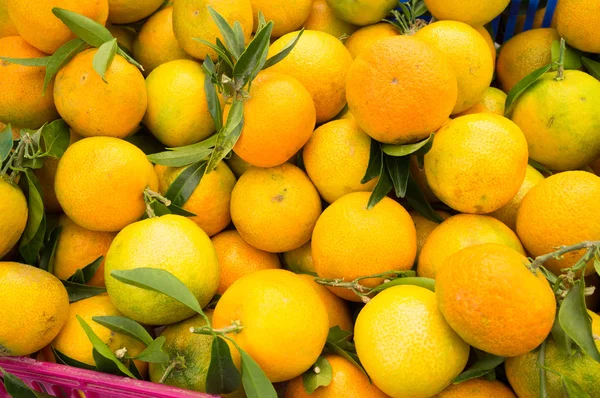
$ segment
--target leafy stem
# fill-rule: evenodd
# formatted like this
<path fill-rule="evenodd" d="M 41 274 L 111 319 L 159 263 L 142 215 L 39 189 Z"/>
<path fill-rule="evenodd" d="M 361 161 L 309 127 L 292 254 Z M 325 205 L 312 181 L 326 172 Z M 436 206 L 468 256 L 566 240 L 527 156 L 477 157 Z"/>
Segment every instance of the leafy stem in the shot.
<path fill-rule="evenodd" d="M 556 81 L 560 81 L 564 80 L 565 62 L 566 43 L 565 39 L 561 37 L 560 44 L 560 51 L 559 55 L 557 75 L 555 78 Z"/>
<path fill-rule="evenodd" d="M 546 375 L 545 362 L 546 340 L 541 344 L 538 356 L 540 384 L 540 398 L 548 398 L 546 387 Z"/>
<path fill-rule="evenodd" d="M 239 320 L 234 320 L 232 324 L 226 327 L 218 329 L 215 329 L 210 326 L 210 324 L 197 328 L 191 327 L 190 330 L 191 333 L 206 335 L 211 335 L 215 336 L 216 335 L 225 336 L 231 333 L 236 333 L 236 334 L 241 332 L 243 328 Z"/>
<path fill-rule="evenodd" d="M 179 368 L 185 367 L 185 359 L 181 356 L 178 355 L 176 359 L 172 361 L 171 362 L 167 367 L 158 382 L 159 384 L 163 384 L 173 371 Z"/>
<path fill-rule="evenodd" d="M 400 11 L 396 10 L 392 10 L 391 13 L 394 17 L 394 21 L 386 20 L 382 20 L 389 23 L 397 28 L 403 35 L 412 35 L 422 28 L 427 25 L 426 21 L 418 18 L 427 13 L 427 8 L 422 0 L 413 0 L 405 3 L 399 0 L 399 5 Z"/>
<path fill-rule="evenodd" d="M 9 169 L 13 168 L 13 162 L 19 168 L 23 159 L 25 148 L 27 144 L 31 139 L 30 138 L 29 133 L 26 133 L 19 142 L 16 148 L 10 156 L 6 164 L 0 173 L 1 177 L 2 176 L 6 175 Z M 12 183 L 15 178 L 17 173 L 13 172 L 8 180 Z"/>
<path fill-rule="evenodd" d="M 580 270 L 585 267 L 586 263 L 592 258 L 596 250 L 600 249 L 600 241 L 584 241 L 577 244 L 569 246 L 559 246 L 556 251 L 536 257 L 530 265 L 531 270 L 536 270 L 547 261 L 553 259 L 561 260 L 564 254 L 575 251 L 587 249 L 586 254 L 572 267 L 569 269 L 575 272 Z M 583 261 L 586 257 L 588 261 Z"/>
<path fill-rule="evenodd" d="M 147 187 L 143 193 L 146 206 L 146 212 L 149 218 L 156 217 L 155 211 L 152 207 L 153 202 L 157 201 L 163 204 L 167 207 L 171 205 L 171 201 L 160 194 L 154 191 Z"/>

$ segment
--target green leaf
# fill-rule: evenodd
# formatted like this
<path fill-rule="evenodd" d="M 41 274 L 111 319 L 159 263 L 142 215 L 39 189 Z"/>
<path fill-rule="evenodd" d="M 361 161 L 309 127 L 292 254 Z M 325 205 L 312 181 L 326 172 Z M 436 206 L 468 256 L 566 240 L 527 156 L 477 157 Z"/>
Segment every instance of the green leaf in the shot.
<path fill-rule="evenodd" d="M 541 172 L 543 174 L 550 175 L 554 174 L 552 172 L 540 163 L 530 158 L 529 157 L 528 164 L 533 167 L 537 170 Z"/>
<path fill-rule="evenodd" d="M 210 394 L 228 394 L 238 390 L 241 384 L 241 377 L 232 359 L 229 346 L 225 340 L 219 336 L 213 338 L 211 349 L 211 359 L 206 378 L 206 392 Z"/>
<path fill-rule="evenodd" d="M 61 226 L 55 226 L 49 233 L 45 243 L 44 242 L 43 248 L 40 254 L 39 268 L 53 274 L 53 269 L 55 254 L 58 242 L 62 228 Z"/>
<path fill-rule="evenodd" d="M 0 372 L 2 373 L 4 381 L 3 384 L 10 397 L 21 398 L 38 398 L 38 395 L 30 388 L 20 379 L 14 375 L 5 371 L 4 369 L 0 367 Z"/>
<path fill-rule="evenodd" d="M 47 57 L 31 58 L 18 58 L 4 57 L 0 57 L 0 60 L 14 64 L 25 66 L 38 67 L 46 67 L 50 57 L 46 56 Z"/>
<path fill-rule="evenodd" d="M 482 354 L 478 360 L 468 369 L 464 371 L 458 376 L 454 379 L 453 383 L 456 384 L 472 379 L 481 377 L 492 371 L 504 362 L 505 359 L 506 358 L 482 352 Z"/>
<path fill-rule="evenodd" d="M 58 159 L 63 155 L 70 143 L 70 132 L 69 127 L 63 119 L 57 119 L 48 124 L 44 125 L 41 131 L 41 136 L 44 142 L 45 152 L 40 156 L 49 156 Z"/>
<path fill-rule="evenodd" d="M 21 255 L 28 264 L 34 264 L 41 248 L 43 244 L 45 233 L 45 218 L 42 189 L 37 179 L 31 170 L 27 169 L 24 171 L 27 186 L 28 208 L 28 217 L 27 224 L 22 236 L 19 251 Z"/>
<path fill-rule="evenodd" d="M 162 348 L 166 340 L 166 336 L 160 336 L 150 343 L 144 351 L 135 357 L 130 359 L 134 359 L 150 363 L 165 363 L 169 361 L 169 355 L 162 350 Z"/>
<path fill-rule="evenodd" d="M 248 398 L 277 398 L 277 394 L 273 386 L 262 370 L 254 360 L 242 349 L 236 345 L 241 357 L 242 385 L 243 383 L 244 390 Z"/>
<path fill-rule="evenodd" d="M 571 70 L 576 70 L 582 68 L 582 62 L 581 58 L 583 53 L 581 51 L 577 50 L 570 46 L 566 45 L 564 59 L 564 69 Z M 560 57 L 560 40 L 555 40 L 552 44 L 551 49 L 552 69 L 557 71 Z"/>
<path fill-rule="evenodd" d="M 298 32 L 297 36 L 286 45 L 281 51 L 270 58 L 266 60 L 266 61 L 262 69 L 264 70 L 280 62 L 291 52 L 298 42 L 300 38 L 304 32 L 304 28 Z"/>
<path fill-rule="evenodd" d="M 401 277 L 392 280 L 388 282 L 382 284 L 374 288 L 371 292 L 371 294 L 375 294 L 391 287 L 402 285 L 408 285 L 419 286 L 427 289 L 431 291 L 435 292 L 435 280 L 430 278 L 420 277 Z"/>
<path fill-rule="evenodd" d="M 116 37 L 102 44 L 94 56 L 92 62 L 94 70 L 100 75 L 105 83 L 108 83 L 105 78 L 106 72 L 110 67 L 118 49 L 117 41 Z"/>
<path fill-rule="evenodd" d="M 217 134 L 216 134 L 198 143 L 178 148 L 167 148 L 167 151 L 154 154 L 147 156 L 148 160 L 153 163 L 173 167 L 180 167 L 187 166 L 205 159 L 211 155 L 217 139 Z"/>
<path fill-rule="evenodd" d="M 76 302 L 88 298 L 93 297 L 99 294 L 107 292 L 104 287 L 99 287 L 76 283 L 68 281 L 61 280 L 67 291 L 69 298 L 70 303 Z"/>
<path fill-rule="evenodd" d="M 411 173 L 408 178 L 407 191 L 405 197 L 411 206 L 426 218 L 437 223 L 443 222 L 443 218 L 433 209 L 413 177 Z"/>
<path fill-rule="evenodd" d="M 233 31 L 235 36 L 235 40 L 237 44 L 238 48 L 237 49 L 241 55 L 242 52 L 243 53 L 246 47 L 245 44 L 245 39 L 243 29 L 239 21 L 235 21 L 233 25 Z M 259 29 L 257 29 L 258 33 Z"/>
<path fill-rule="evenodd" d="M 594 268 L 597 274 L 600 275 L 600 260 L 598 256 L 598 252 L 596 252 L 593 262 Z"/>
<path fill-rule="evenodd" d="M 590 396 L 577 382 L 570 378 L 564 375 L 561 375 L 561 382 L 563 387 L 563 391 L 565 392 L 567 397 L 578 398 L 590 398 Z"/>
<path fill-rule="evenodd" d="M 556 316 L 551 332 L 552 336 L 556 342 L 559 348 L 563 354 L 570 357 L 573 351 L 572 346 L 573 341 L 565 332 L 560 325 L 559 321 L 558 316 Z"/>
<path fill-rule="evenodd" d="M 377 141 L 371 139 L 370 150 L 370 155 L 368 164 L 367 169 L 364 176 L 361 181 L 362 184 L 364 184 L 379 176 L 380 175 L 383 162 L 383 157 L 380 145 Z"/>
<path fill-rule="evenodd" d="M 581 59 L 582 63 L 585 67 L 589 74 L 598 80 L 600 80 L 600 62 L 598 62 L 586 57 L 582 57 Z"/>
<path fill-rule="evenodd" d="M 82 274 L 83 279 L 83 283 L 88 283 L 93 277 L 96 273 L 99 267 L 102 263 L 105 257 L 101 256 L 80 270 Z"/>
<path fill-rule="evenodd" d="M 591 325 L 591 318 L 587 312 L 584 293 L 585 289 L 583 278 L 575 282 L 560 306 L 559 311 L 558 318 L 560 325 L 567 335 L 589 356 L 600 363 L 600 353 L 594 341 Z"/>
<path fill-rule="evenodd" d="M 52 10 L 53 14 L 58 18 L 77 36 L 89 44 L 94 47 L 99 47 L 106 42 L 112 40 L 113 37 L 109 30 L 99 23 L 85 16 L 62 8 L 54 7 Z"/>
<path fill-rule="evenodd" d="M 180 215 L 186 217 L 194 217 L 197 215 L 173 204 L 171 204 L 168 208 L 172 214 Z"/>
<path fill-rule="evenodd" d="M 132 57 L 126 52 L 124 51 L 120 48 L 117 49 L 117 54 L 121 56 L 127 60 L 127 61 L 135 66 L 142 71 L 144 71 L 144 69 L 142 65 L 140 64 Z"/>
<path fill-rule="evenodd" d="M 127 362 L 128 368 L 133 375 L 134 375 L 136 379 L 141 380 L 145 379 L 144 378 L 141 374 L 137 368 L 135 363 L 133 360 L 129 359 Z"/>
<path fill-rule="evenodd" d="M 89 365 L 71 358 L 65 354 L 64 354 L 56 349 L 51 345 L 50 347 L 53 354 L 58 363 L 77 368 L 91 370 L 96 370 L 98 369 L 94 366 Z"/>
<path fill-rule="evenodd" d="M 370 196 L 367 207 L 367 209 L 371 209 L 377 204 L 385 197 L 389 194 L 393 187 L 393 183 L 388 170 L 386 166 L 386 162 L 382 161 L 380 170 L 379 179 L 373 191 Z"/>
<path fill-rule="evenodd" d="M 59 47 L 55 53 L 50 56 L 46 66 L 46 71 L 44 80 L 43 93 L 45 93 L 48 85 L 58 72 L 65 65 L 78 54 L 87 48 L 88 44 L 80 38 L 76 38 Z"/>
<path fill-rule="evenodd" d="M 406 194 L 408 179 L 410 172 L 410 156 L 398 157 L 384 156 L 384 160 L 386 164 L 388 172 L 391 178 L 395 192 L 396 196 L 399 198 L 403 198 Z"/>
<path fill-rule="evenodd" d="M 181 172 L 171 184 L 166 192 L 165 197 L 172 201 L 176 206 L 183 206 L 193 193 L 200 183 L 202 176 L 204 175 L 207 163 L 206 161 L 200 161 L 189 166 Z"/>
<path fill-rule="evenodd" d="M 0 165 L 7 159 L 11 152 L 13 145 L 13 136 L 12 129 L 10 124 L 7 124 L 0 132 Z"/>
<path fill-rule="evenodd" d="M 546 73 L 550 71 L 552 67 L 551 65 L 547 65 L 536 70 L 528 75 L 516 84 L 510 91 L 507 97 L 505 107 L 505 116 L 509 118 L 513 110 L 519 97 L 531 86 L 540 78 Z"/>
<path fill-rule="evenodd" d="M 121 372 L 130 377 L 135 379 L 135 377 L 115 355 L 105 343 L 97 336 L 89 325 L 78 315 L 75 315 L 77 319 L 97 353 L 108 360 L 114 363 Z"/>
<path fill-rule="evenodd" d="M 320 356 L 312 367 L 302 375 L 304 389 L 307 394 L 311 395 L 316 389 L 320 387 L 324 387 L 328 386 L 331 382 L 333 377 L 333 372 L 331 366 L 325 357 Z"/>
<path fill-rule="evenodd" d="M 327 341 L 337 345 L 343 348 L 346 347 L 349 342 L 348 338 L 354 334 L 350 332 L 342 329 L 337 325 L 331 328 L 330 327 L 328 334 Z"/>
<path fill-rule="evenodd" d="M 338 345 L 331 342 L 327 341 L 325 345 L 326 351 L 333 353 L 340 356 L 344 358 L 360 369 L 362 373 L 370 379 L 368 375 L 360 363 L 358 358 L 356 354 L 344 349 Z"/>
<path fill-rule="evenodd" d="M 217 92 L 215 85 L 212 81 L 212 77 L 211 75 L 215 73 L 214 70 L 215 67 L 210 57 L 207 57 L 204 62 L 203 65 L 206 75 L 204 81 L 204 85 L 205 93 L 208 105 L 208 108 L 216 130 L 219 131 L 222 127 L 223 122 L 222 109 Z"/>
<path fill-rule="evenodd" d="M 225 44 L 227 48 L 231 53 L 235 59 L 238 59 L 245 46 L 245 42 L 238 43 L 236 36 L 232 28 L 224 18 L 216 11 L 210 6 L 208 6 L 209 13 L 216 24 L 220 32 L 223 37 Z"/>
<path fill-rule="evenodd" d="M 201 43 L 209 47 L 215 51 L 219 57 L 220 60 L 223 60 L 233 71 L 234 65 L 234 61 L 228 52 L 220 47 L 214 44 L 202 39 L 196 38 L 192 38 L 192 39 Z M 207 54 L 207 58 L 209 58 L 208 56 Z"/>
<path fill-rule="evenodd" d="M 125 374 L 117 364 L 112 360 L 105 357 L 101 354 L 93 347 L 92 354 L 93 358 L 96 365 L 97 370 L 103 373 L 111 374 L 119 376 L 128 376 L 135 379 L 135 375 L 129 370 L 129 366 L 127 366 L 115 357 L 117 361 L 121 363 L 122 365 L 130 374 Z"/>
<path fill-rule="evenodd" d="M 269 48 L 271 34 L 273 27 L 273 23 L 271 20 L 266 26 L 257 33 L 244 52 L 240 56 L 234 67 L 233 76 L 236 82 L 240 87 L 244 87 L 255 77 L 265 64 Z"/>
<path fill-rule="evenodd" d="M 84 284 L 86 283 L 85 280 L 83 273 L 81 269 L 76 269 L 73 275 L 71 275 L 68 279 L 69 282 L 72 282 L 80 284 Z"/>
<path fill-rule="evenodd" d="M 411 144 L 399 145 L 394 145 L 386 144 L 382 145 L 382 149 L 385 154 L 396 157 L 402 157 L 413 154 L 417 153 L 423 155 L 427 153 L 432 147 L 435 134 L 433 132 L 428 138 L 419 142 Z"/>
<path fill-rule="evenodd" d="M 186 285 L 169 272 L 164 270 L 151 268 L 139 268 L 130 270 L 117 270 L 111 272 L 111 276 L 124 283 L 144 289 L 164 294 L 183 304 L 198 313 L 203 314 L 201 307 L 196 298 Z"/>
<path fill-rule="evenodd" d="M 131 337 L 149 346 L 154 340 L 145 328 L 137 322 L 124 316 L 94 316 L 91 320 L 111 330 Z"/>
<path fill-rule="evenodd" d="M 235 99 L 230 109 L 225 125 L 217 135 L 215 146 L 207 165 L 204 173 L 208 173 L 215 169 L 219 162 L 225 158 L 234 147 L 242 132 L 244 123 L 243 104 L 243 100 Z"/>

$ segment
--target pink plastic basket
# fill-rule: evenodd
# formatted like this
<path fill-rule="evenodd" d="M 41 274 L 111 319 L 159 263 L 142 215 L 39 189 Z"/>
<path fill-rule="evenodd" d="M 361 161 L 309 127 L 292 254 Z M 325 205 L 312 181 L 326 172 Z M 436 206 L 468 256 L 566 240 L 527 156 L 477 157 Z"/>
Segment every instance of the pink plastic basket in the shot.
<path fill-rule="evenodd" d="M 51 363 L 39 362 L 29 358 L 11 358 L 5 357 L 0 359 L 0 366 L 7 372 L 16 376 L 34 390 L 58 397 L 65 398 L 209 398 L 219 398 L 214 396 L 153 383 L 86 370 Z M 2 383 L 0 383 L 0 398 L 10 398 Z"/>

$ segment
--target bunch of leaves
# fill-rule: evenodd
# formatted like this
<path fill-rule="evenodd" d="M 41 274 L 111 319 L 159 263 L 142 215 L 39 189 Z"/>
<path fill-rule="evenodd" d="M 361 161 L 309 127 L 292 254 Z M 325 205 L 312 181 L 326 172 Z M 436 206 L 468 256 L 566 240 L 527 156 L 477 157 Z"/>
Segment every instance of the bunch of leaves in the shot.
<path fill-rule="evenodd" d="M 399 10 L 395 9 L 391 11 L 391 18 L 382 20 L 385 22 L 389 23 L 400 31 L 400 33 L 410 35 L 416 33 L 421 27 L 425 26 L 427 22 L 422 18 L 429 12 L 423 0 L 399 0 Z"/>

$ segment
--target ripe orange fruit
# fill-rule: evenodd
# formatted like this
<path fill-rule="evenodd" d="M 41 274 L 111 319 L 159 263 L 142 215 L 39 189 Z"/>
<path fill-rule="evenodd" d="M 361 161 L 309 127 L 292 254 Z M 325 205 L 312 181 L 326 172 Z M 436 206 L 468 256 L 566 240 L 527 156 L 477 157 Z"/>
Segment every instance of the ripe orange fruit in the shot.
<path fill-rule="evenodd" d="M 309 241 L 314 227 L 321 212 L 321 203 L 317 190 L 303 171 L 287 162 L 279 166 L 267 169 L 252 167 L 242 175 L 233 189 L 231 201 L 231 215 L 233 223 L 244 240 L 253 246 L 262 250 L 274 253 L 284 252 L 298 248 Z"/>
<path fill-rule="evenodd" d="M 425 243 L 430 235 L 440 224 L 437 223 L 426 218 L 417 211 L 413 210 L 408 212 L 412 219 L 416 229 L 417 243 L 416 261 L 418 262 L 419 257 L 422 249 Z M 444 220 L 450 217 L 452 215 L 444 211 L 436 211 L 437 214 L 441 216 Z"/>
<path fill-rule="evenodd" d="M 296 249 L 283 253 L 283 260 L 286 267 L 293 272 L 299 274 L 305 274 L 316 275 L 313 262 L 312 253 L 312 246 L 310 241 Z"/>
<path fill-rule="evenodd" d="M 37 67 L 23 66 L 0 60 L 0 67 L 3 71 L 0 75 L 0 85 L 3 89 L 0 93 L 0 121 L 13 127 L 22 128 L 36 129 L 58 117 L 53 98 L 51 94 L 53 89 L 54 81 L 50 81 L 44 96 L 43 89 L 43 84 L 45 73 L 45 67 Z M 30 45 L 18 36 L 0 38 L 0 56 L 16 58 L 40 58 L 46 55 Z"/>
<path fill-rule="evenodd" d="M 192 59 L 194 58 L 182 49 L 175 37 L 173 30 L 173 7 L 167 7 L 152 15 L 142 26 L 138 34 L 133 42 L 132 51 L 134 57 L 145 69 L 143 73 L 147 76 L 158 66 L 167 62 L 180 59 Z"/>
<path fill-rule="evenodd" d="M 250 98 L 244 102 L 244 125 L 241 135 L 233 149 L 236 154 L 248 163 L 258 167 L 270 167 L 277 166 L 285 162 L 301 149 L 310 137 L 315 125 L 315 108 L 310 94 L 300 82 L 291 76 L 269 70 L 260 73 L 253 81 L 250 91 Z M 224 117 L 227 117 L 230 108 L 226 107 Z"/>
<path fill-rule="evenodd" d="M 2 201 L 0 201 L 0 212 L 3 216 L 0 219 L 0 259 L 7 255 L 11 249 L 15 246 L 25 229 L 28 217 L 28 205 L 25 196 L 18 186 L 9 182 L 4 176 L 0 175 L 0 197 L 2 197 Z"/>
<path fill-rule="evenodd" d="M 59 224 L 61 230 L 55 251 L 53 274 L 60 279 L 65 280 L 72 276 L 77 269 L 81 269 L 96 260 L 101 256 L 105 257 L 93 277 L 88 281 L 88 285 L 99 286 L 104 286 L 104 262 L 109 248 L 116 234 L 113 232 L 107 232 L 91 231 L 77 225 L 65 215 L 61 215 L 59 219 Z"/>
<path fill-rule="evenodd" d="M 413 265 L 416 253 L 416 229 L 408 213 L 398 202 L 386 197 L 371 209 L 366 209 L 370 194 L 366 192 L 356 192 L 343 196 L 325 210 L 317 222 L 312 237 L 312 254 L 316 273 L 323 278 L 343 278 L 347 282 L 359 277 L 394 270 L 409 270 Z M 333 292 L 346 300 L 360 301 L 359 297 L 348 289 L 334 288 Z M 367 280 L 360 282 L 373 286 L 381 283 L 381 279 Z"/>
<path fill-rule="evenodd" d="M 353 327 L 352 316 L 346 302 L 326 288 L 325 286 L 317 284 L 314 280 L 314 276 L 306 274 L 299 274 L 298 276 L 304 280 L 317 294 L 326 308 L 328 315 L 330 329 L 338 325 L 343 330 L 350 332 L 353 332 Z"/>
<path fill-rule="evenodd" d="M 354 59 L 363 51 L 376 42 L 385 38 L 392 37 L 400 35 L 400 33 L 396 27 L 388 23 L 381 22 L 376 24 L 362 27 L 355 32 L 346 40 L 345 45 L 353 58 Z"/>
<path fill-rule="evenodd" d="M 363 397 L 376 398 L 387 398 L 389 397 L 376 387 L 357 366 L 341 356 L 330 354 L 325 356 L 325 358 L 332 368 L 332 378 L 329 385 L 318 387 L 312 394 L 308 394 L 305 390 L 302 377 L 297 377 L 289 382 L 285 394 L 285 398 L 359 398 Z"/>
<path fill-rule="evenodd" d="M 481 378 L 477 378 L 456 384 L 452 384 L 435 397 L 438 398 L 517 398 L 510 388 L 509 388 L 498 380 L 490 381 Z"/>
<path fill-rule="evenodd" d="M 243 328 L 239 333 L 231 334 L 231 338 L 254 359 L 272 383 L 291 379 L 300 375 L 315 363 L 323 348 L 328 332 L 328 313 L 316 292 L 297 275 L 285 270 L 262 270 L 247 275 L 236 281 L 223 295 L 217 304 L 213 316 L 213 328 L 220 328 L 231 326 L 233 322 L 239 322 Z M 236 349 L 231 349 L 234 358 L 239 356 Z"/>
<path fill-rule="evenodd" d="M 460 117 L 447 124 L 437 132 L 431 150 L 424 156 L 424 163 L 427 180 L 434 194 L 450 207 L 461 212 L 483 214 L 495 211 L 509 202 L 518 191 L 524 179 L 528 160 L 527 142 L 520 128 L 508 119 L 494 114 L 474 114 Z"/>
<path fill-rule="evenodd" d="M 556 26 L 561 37 L 564 37 L 568 44 L 576 48 L 585 52 L 600 53 L 600 34 L 595 28 L 600 22 L 600 3 L 593 0 L 561 0 L 555 9 Z"/>
<path fill-rule="evenodd" d="M 507 94 L 500 90 L 494 87 L 488 87 L 483 94 L 479 102 L 470 108 L 454 116 L 462 116 L 470 114 L 485 113 L 492 113 L 504 117 Z"/>
<path fill-rule="evenodd" d="M 327 0 L 328 4 L 334 11 L 337 16 L 343 20 L 361 26 L 374 24 L 385 18 L 388 14 L 398 3 L 394 0 Z"/>
<path fill-rule="evenodd" d="M 304 28 L 308 30 L 313 30 L 322 31 L 331 35 L 341 40 L 347 39 L 358 27 L 347 22 L 337 17 L 333 11 L 328 5 L 326 0 L 314 0 L 312 3 L 312 10 L 308 17 L 304 23 Z"/>
<path fill-rule="evenodd" d="M 452 328 L 468 343 L 474 347 L 489 353 L 500 356 L 516 356 L 524 354 L 539 346 L 547 337 L 553 325 L 556 311 L 556 303 L 553 291 L 548 282 L 540 271 L 533 272 L 528 268 L 529 262 L 525 256 L 509 247 L 493 243 L 488 243 L 467 247 L 452 255 L 438 272 L 436 279 L 436 293 L 439 309 Z"/>
<path fill-rule="evenodd" d="M 493 40 L 491 35 L 487 28 L 482 25 L 478 25 L 480 26 L 474 26 L 475 30 L 479 32 L 486 42 L 490 50 L 492 57 L 494 68 L 496 64 L 497 52 L 497 51 L 494 40 Z"/>
<path fill-rule="evenodd" d="M 509 4 L 511 0 L 488 0 L 484 2 L 477 0 L 425 0 L 425 4 L 427 8 L 436 19 L 441 20 L 453 20 L 463 22 L 472 25 L 484 25 L 491 21 L 503 11 Z"/>
<path fill-rule="evenodd" d="M 258 12 L 261 11 L 266 21 L 274 21 L 272 33 L 272 37 L 276 38 L 288 33 L 299 29 L 304 23 L 310 15 L 312 8 L 312 0 L 300 0 L 292 2 L 284 0 L 251 0 L 253 10 L 254 22 L 254 28 L 256 29 L 258 25 Z"/>
<path fill-rule="evenodd" d="M 326 202 L 331 203 L 348 193 L 359 191 L 372 191 L 378 180 L 374 179 L 364 184 L 360 183 L 363 177 L 369 161 L 370 153 L 371 138 L 360 129 L 356 122 L 348 120 L 336 120 L 327 123 L 317 128 L 303 149 L 304 168 Z"/>
<path fill-rule="evenodd" d="M 158 188 L 158 182 L 151 163 L 146 158 L 145 154 L 135 146 L 125 141 L 109 137 L 93 137 L 80 140 L 69 147 L 60 160 L 56 174 L 55 187 L 57 198 L 65 213 L 77 224 L 87 229 L 95 231 L 118 231 L 142 217 L 146 208 L 142 192 L 148 187 L 155 192 Z"/>
<path fill-rule="evenodd" d="M 173 4 L 173 30 L 179 44 L 189 55 L 202 60 L 208 55 L 214 60 L 218 58 L 216 52 L 206 45 L 193 39 L 198 38 L 214 44 L 217 38 L 224 40 L 216 24 L 209 13 L 208 5 L 224 18 L 231 27 L 237 20 L 241 25 L 245 42 L 249 41 L 253 28 L 253 16 L 251 0 L 235 0 L 224 2 L 220 0 L 205 0 L 201 2 L 194 0 L 179 0 Z"/>
<path fill-rule="evenodd" d="M 217 293 L 221 295 L 237 280 L 247 274 L 264 269 L 276 269 L 281 268 L 280 262 L 277 254 L 267 252 L 257 249 L 245 242 L 237 231 L 233 230 L 227 230 L 213 236 L 211 240 L 217 254 L 220 270 L 220 278 Z"/>
<path fill-rule="evenodd" d="M 555 251 L 557 246 L 576 244 L 586 240 L 600 240 L 600 214 L 597 206 L 600 195 L 600 177 L 584 171 L 570 171 L 553 175 L 540 182 L 527 193 L 521 203 L 517 217 L 517 233 L 526 249 L 534 257 Z M 560 270 L 571 266 L 584 254 L 584 250 L 568 253 L 562 256 L 562 260 L 551 259 L 544 263 L 545 267 L 556 274 L 561 274 Z M 594 269 L 591 261 L 586 268 L 586 274 L 592 273 Z"/>
<path fill-rule="evenodd" d="M 453 114 L 462 112 L 478 103 L 492 81 L 494 70 L 494 63 L 487 43 L 480 33 L 465 23 L 453 21 L 439 21 L 428 25 L 418 31 L 414 36 L 426 41 L 445 55 L 455 72 L 458 85 L 458 98 L 453 110 Z"/>
<path fill-rule="evenodd" d="M 103 25 L 106 23 L 109 11 L 108 0 L 36 0 L 35 6 L 28 0 L 8 0 L 8 11 L 12 22 L 15 26 L 20 36 L 33 46 L 47 54 L 52 54 L 61 46 L 75 37 L 66 25 L 51 12 L 54 7 L 66 9 L 87 17 Z"/>
<path fill-rule="evenodd" d="M 361 128 L 374 139 L 383 143 L 399 144 L 413 142 L 425 138 L 444 124 L 456 103 L 458 93 L 455 73 L 444 55 L 428 43 L 418 38 L 407 36 L 399 36 L 378 41 L 359 54 L 349 71 L 346 85 L 348 105 Z"/>
<path fill-rule="evenodd" d="M 108 21 L 115 24 L 126 24 L 138 21 L 149 16 L 157 10 L 164 2 L 164 0 L 147 0 L 143 1 L 133 0 L 108 0 L 109 10 Z"/>
<path fill-rule="evenodd" d="M 342 109 L 346 102 L 345 82 L 348 71 L 352 62 L 352 57 L 342 43 L 332 35 L 319 31 L 305 31 L 294 48 L 285 59 L 271 68 L 274 71 L 285 73 L 298 79 L 311 95 L 316 109 L 316 120 L 319 124 L 333 119 Z M 269 57 L 280 52 L 290 41 L 294 40 L 298 32 L 293 32 L 285 35 L 274 42 L 269 49 Z"/>
<path fill-rule="evenodd" d="M 375 296 L 359 313 L 355 327 L 355 343 L 359 358 L 374 384 L 391 397 L 430 397 L 442 391 L 465 367 L 469 354 L 469 347 L 449 326 L 438 309 L 436 302 L 436 294 L 424 288 L 416 286 L 396 286 L 387 289 Z M 415 345 L 415 341 L 422 342 Z"/>
<path fill-rule="evenodd" d="M 419 276 L 435 279 L 441 268 L 447 266 L 449 257 L 464 248 L 485 243 L 495 243 L 504 245 L 511 248 L 525 256 L 525 252 L 516 234 L 504 224 L 496 219 L 488 216 L 468 214 L 458 214 L 447 219 L 438 226 L 429 236 L 423 247 L 419 258 L 417 272 Z"/>
<path fill-rule="evenodd" d="M 0 38 L 11 36 L 18 36 L 18 32 L 16 28 L 10 19 L 8 12 L 8 2 L 3 0 L 0 4 Z"/>

